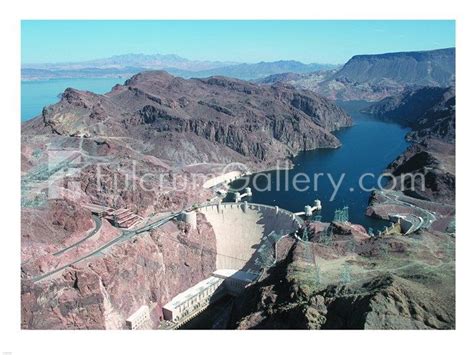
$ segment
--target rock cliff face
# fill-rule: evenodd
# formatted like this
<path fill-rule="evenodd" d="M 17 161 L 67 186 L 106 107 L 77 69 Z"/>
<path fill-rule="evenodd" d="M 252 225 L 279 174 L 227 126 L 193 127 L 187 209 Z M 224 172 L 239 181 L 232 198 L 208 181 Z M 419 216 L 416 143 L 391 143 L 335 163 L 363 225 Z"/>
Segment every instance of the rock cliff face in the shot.
<path fill-rule="evenodd" d="M 290 246 L 287 256 L 270 269 L 260 281 L 250 287 L 234 306 L 230 328 L 247 329 L 453 329 L 455 324 L 453 262 L 452 257 L 431 251 L 429 246 L 443 247 L 444 239 L 428 233 L 420 236 L 416 243 L 401 237 L 388 237 L 381 239 L 364 237 L 362 232 L 345 236 L 335 234 L 332 241 L 319 242 L 317 235 L 308 243 L 297 242 Z M 434 262 L 443 272 L 437 273 L 430 269 Z"/>
<path fill-rule="evenodd" d="M 22 208 L 22 223 L 21 234 L 22 242 L 21 246 L 22 254 L 22 261 L 26 261 L 39 256 L 46 254 L 56 247 L 73 242 L 79 239 L 89 231 L 94 225 L 90 211 L 84 209 L 76 203 L 66 200 L 51 200 L 47 208 Z"/>
<path fill-rule="evenodd" d="M 363 111 L 384 119 L 388 119 L 410 127 L 414 130 L 407 136 L 411 141 L 419 142 L 425 138 L 433 138 L 442 140 L 449 143 L 454 143 L 455 139 L 455 92 L 454 87 L 444 88 L 439 88 L 426 87 L 414 90 L 408 90 L 401 94 L 387 98 L 369 107 Z"/>
<path fill-rule="evenodd" d="M 396 178 L 396 184 L 395 189 L 401 189 L 403 185 L 405 194 L 425 200 L 454 204 L 455 200 L 455 157 L 453 145 L 434 140 L 426 140 L 420 143 L 415 144 L 410 147 L 401 155 L 388 166 L 387 170 L 393 174 Z M 413 180 L 408 177 L 403 178 L 404 174 L 406 175 L 410 174 L 423 176 L 423 180 L 418 178 Z"/>
<path fill-rule="evenodd" d="M 317 91 L 325 96 L 345 100 L 361 100 L 375 101 L 401 92 L 407 88 L 426 86 L 433 87 L 447 87 L 454 84 L 455 76 L 455 48 L 443 49 L 428 51 L 390 53 L 373 55 L 357 55 L 352 58 L 332 77 L 318 85 Z"/>
<path fill-rule="evenodd" d="M 121 329 L 125 327 L 125 320 L 143 305 L 150 305 L 151 319 L 150 328 L 156 328 L 162 316 L 162 306 L 178 293 L 183 291 L 210 275 L 215 269 L 215 236 L 210 225 L 200 217 L 197 230 L 187 230 L 184 224 L 168 224 L 165 230 L 160 229 L 115 247 L 111 253 L 93 258 L 66 270 L 59 276 L 36 283 L 24 280 L 22 284 L 22 329 Z"/>
<path fill-rule="evenodd" d="M 300 151 L 324 147 L 337 147 L 341 143 L 329 132 L 351 125 L 351 119 L 346 113 L 331 102 L 308 91 L 301 91 L 281 85 L 264 87 L 242 81 L 220 77 L 186 80 L 172 76 L 164 72 L 146 72 L 137 75 L 126 81 L 123 86 L 118 85 L 108 94 L 100 95 L 69 89 L 65 91 L 60 102 L 45 109 L 42 116 L 25 124 L 23 128 L 24 133 L 39 132 L 76 136 L 124 136 L 146 141 L 155 156 L 183 164 L 210 161 L 227 162 L 237 158 L 241 161 L 260 162 L 269 162 L 288 157 Z M 222 153 L 215 157 L 216 145 Z M 175 156 L 177 149 L 183 151 L 180 157 Z"/>
<path fill-rule="evenodd" d="M 380 83 L 387 81 L 412 86 L 439 86 L 443 87 L 450 86 L 454 82 L 455 48 L 447 48 L 436 50 L 427 51 L 405 52 L 391 53 L 372 55 L 357 55 L 351 58 L 333 78 L 341 81 L 375 83 Z"/>

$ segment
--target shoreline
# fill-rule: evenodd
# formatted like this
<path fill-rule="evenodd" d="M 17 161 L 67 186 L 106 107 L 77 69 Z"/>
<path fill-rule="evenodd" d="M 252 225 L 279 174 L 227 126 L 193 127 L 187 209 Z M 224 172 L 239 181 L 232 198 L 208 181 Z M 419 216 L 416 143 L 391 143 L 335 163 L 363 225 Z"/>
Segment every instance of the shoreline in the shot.
<path fill-rule="evenodd" d="M 346 145 L 342 140 L 341 143 L 338 147 L 332 148 L 322 147 L 309 150 L 302 150 L 287 159 L 288 165 L 274 167 L 270 168 L 266 167 L 252 172 L 250 175 L 251 180 L 256 174 L 263 173 L 274 173 L 278 175 L 278 172 L 289 172 L 296 168 L 295 160 L 301 153 L 338 149 Z M 370 206 L 370 192 L 367 201 L 363 204 L 357 207 L 358 217 L 353 221 L 349 218 L 349 222 L 362 225 L 368 230 L 369 227 L 376 228 L 380 228 L 379 224 L 386 222 L 386 220 L 367 214 L 367 210 Z M 349 110 L 345 109 L 345 110 L 352 118 L 352 125 L 339 128 L 335 133 L 343 131 L 351 128 L 360 127 L 361 122 L 360 121 L 365 122 L 365 117 L 359 117 Z M 281 203 L 278 199 L 278 193 L 275 193 L 276 196 L 272 196 L 274 201 L 271 203 L 265 199 L 261 200 L 259 199 L 257 203 L 280 205 L 285 209 L 292 210 L 289 206 Z M 388 164 L 383 166 L 380 170 L 380 174 L 384 173 L 389 165 L 401 155 L 407 147 L 393 156 Z M 406 135 L 402 136 L 399 143 L 408 143 L 408 148 L 411 144 L 406 139 Z M 228 190 L 232 189 L 231 184 L 236 181 L 239 181 L 240 178 L 225 185 Z M 371 115 L 368 115 L 371 121 L 374 120 L 377 122 L 385 123 L 384 121 L 380 121 Z M 244 188 L 242 187 L 234 190 L 240 192 Z M 330 221 L 330 218 L 327 217 L 322 220 Z M 306 164 L 297 164 L 305 168 Z M 326 211 L 333 211 L 333 206 Z M 364 217 L 369 221 L 363 222 Z M 272 191 L 267 191 L 266 194 L 272 193 Z M 394 122 L 397 126 L 403 127 L 395 122 Z M 375 191 L 381 191 L 377 187 Z M 271 178 L 272 183 L 275 176 Z M 225 197 L 223 201 L 228 200 Z M 250 183 L 248 186 L 252 187 Z M 345 197 L 350 198 L 350 196 L 346 196 Z M 282 176 L 280 173 L 280 179 Z"/>

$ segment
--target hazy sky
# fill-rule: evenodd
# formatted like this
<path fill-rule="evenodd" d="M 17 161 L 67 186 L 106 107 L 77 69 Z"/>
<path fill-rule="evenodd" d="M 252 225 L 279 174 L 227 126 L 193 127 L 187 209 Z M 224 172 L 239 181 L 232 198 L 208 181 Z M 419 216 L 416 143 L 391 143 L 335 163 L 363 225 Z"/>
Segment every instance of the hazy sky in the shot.
<path fill-rule="evenodd" d="M 176 54 L 189 59 L 248 62 L 269 61 L 284 59 L 293 59 L 308 63 L 313 62 L 339 64 L 346 62 L 352 55 L 443 48 L 455 46 L 455 21 L 326 21 L 22 21 L 22 63 L 36 63 L 78 61 L 108 57 L 114 55 L 130 53 L 160 54 Z"/>

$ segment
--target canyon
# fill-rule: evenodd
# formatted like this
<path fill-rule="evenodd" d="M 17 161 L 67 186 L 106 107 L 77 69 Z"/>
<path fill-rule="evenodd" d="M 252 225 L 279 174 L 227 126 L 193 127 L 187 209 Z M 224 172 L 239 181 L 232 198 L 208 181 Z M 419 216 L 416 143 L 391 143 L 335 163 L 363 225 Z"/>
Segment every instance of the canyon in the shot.
<path fill-rule="evenodd" d="M 424 214 L 426 219 L 426 211 L 436 217 L 433 223 L 440 232 L 454 232 L 455 202 L 455 91 L 453 87 L 446 88 L 424 88 L 413 90 L 408 90 L 401 94 L 394 97 L 389 97 L 369 107 L 365 110 L 383 119 L 395 121 L 408 126 L 411 130 L 407 135 L 407 140 L 412 143 L 403 154 L 398 157 L 386 168 L 395 178 L 391 183 L 395 191 L 400 191 L 411 200 L 410 204 L 416 208 L 409 210 L 416 215 Z M 385 211 L 391 203 L 397 204 L 392 195 L 388 197 L 376 192 L 372 196 L 368 213 L 378 215 L 386 215 Z M 415 176 L 415 179 L 408 179 L 408 175 Z"/>
<path fill-rule="evenodd" d="M 279 85 L 268 87 L 222 77 L 186 80 L 174 77 L 164 72 L 147 72 L 136 75 L 103 96 L 67 88 L 58 103 L 45 108 L 40 116 L 22 124 L 22 327 L 28 329 L 115 329 L 125 327 L 125 320 L 144 303 L 150 306 L 150 327 L 157 328 L 163 318 L 162 306 L 173 297 L 210 275 L 216 268 L 216 237 L 213 229 L 202 213 L 198 215 L 196 230 L 181 221 L 173 221 L 135 235 L 121 230 L 103 217 L 98 225 L 87 206 L 93 204 L 117 209 L 124 206 L 143 217 L 143 226 L 158 221 L 167 213 L 180 211 L 213 198 L 213 191 L 202 187 L 204 181 L 193 182 L 193 176 L 216 176 L 230 163 L 245 163 L 248 169 L 258 169 L 288 159 L 301 150 L 321 147 L 336 148 L 341 144 L 330 131 L 351 125 L 351 118 L 333 103 L 310 92 Z M 144 185 L 130 183 L 144 178 Z"/>
<path fill-rule="evenodd" d="M 409 127 L 407 138 L 412 145 L 386 168 L 397 178 L 393 192 L 374 191 L 366 214 L 387 220 L 400 213 L 423 217 L 429 222 L 411 236 L 402 236 L 400 230 L 376 236 L 359 223 L 309 220 L 299 227 L 284 219 L 285 236 L 274 250 L 274 264 L 261 267 L 258 279 L 233 301 L 225 328 L 238 329 L 270 328 L 341 329 L 451 329 L 455 327 L 454 301 L 455 187 L 455 99 L 454 84 L 454 48 L 444 50 L 354 57 L 342 68 L 308 74 L 278 74 L 252 82 L 221 76 L 185 79 L 160 71 L 146 71 L 135 75 L 103 95 L 67 88 L 58 103 L 45 107 L 39 116 L 22 124 L 22 188 L 21 271 L 22 329 L 123 329 L 129 316 L 143 305 L 150 307 L 149 329 L 159 328 L 163 321 L 163 306 L 178 294 L 197 284 L 222 266 L 242 267 L 241 263 L 226 264 L 224 256 L 236 252 L 235 240 L 227 244 L 223 235 L 235 239 L 243 232 L 254 249 L 259 248 L 259 239 L 270 233 L 264 222 L 275 219 L 274 209 L 265 212 L 232 210 L 225 216 L 201 209 L 207 205 L 217 209 L 219 188 L 227 188 L 228 180 L 216 187 L 204 188 L 206 182 L 232 171 L 232 177 L 273 168 L 278 162 L 292 166 L 296 154 L 317 149 L 338 149 L 342 144 L 334 133 L 353 124 L 351 116 L 331 99 L 378 101 L 364 109 L 365 113 Z M 86 207 L 93 205 L 118 210 L 124 207 L 141 218 L 136 227 L 126 230 Z M 421 173 L 428 183 L 425 191 L 415 179 L 410 193 L 401 189 L 404 172 Z M 195 227 L 175 217 L 185 211 L 197 211 Z M 238 257 L 251 260 L 252 252 L 246 249 Z M 240 220 L 252 226 L 241 229 Z M 402 69 L 406 76 L 394 75 Z"/>

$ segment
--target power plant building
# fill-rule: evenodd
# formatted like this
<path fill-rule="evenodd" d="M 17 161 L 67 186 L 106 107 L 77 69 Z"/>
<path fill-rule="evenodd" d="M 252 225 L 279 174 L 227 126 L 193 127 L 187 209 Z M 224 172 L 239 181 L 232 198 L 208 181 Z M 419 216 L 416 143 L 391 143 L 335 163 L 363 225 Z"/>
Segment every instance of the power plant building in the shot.
<path fill-rule="evenodd" d="M 178 321 L 194 313 L 194 312 L 205 308 L 212 302 L 218 298 L 216 291 L 220 292 L 224 290 L 219 289 L 224 280 L 223 278 L 212 276 L 198 283 L 175 297 L 163 307 L 163 314 L 165 319 L 174 322 Z"/>

